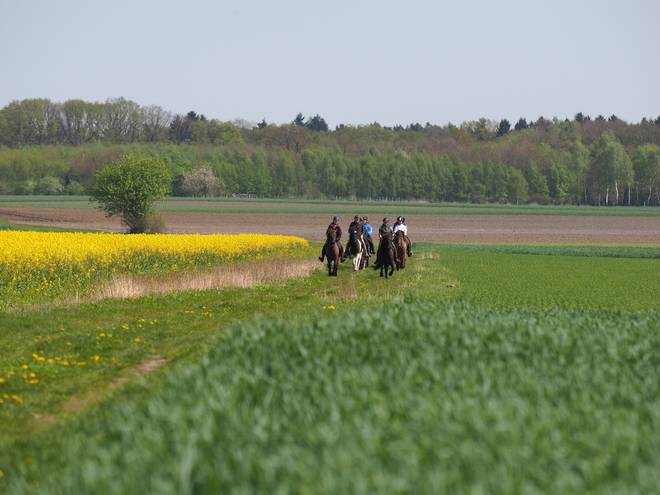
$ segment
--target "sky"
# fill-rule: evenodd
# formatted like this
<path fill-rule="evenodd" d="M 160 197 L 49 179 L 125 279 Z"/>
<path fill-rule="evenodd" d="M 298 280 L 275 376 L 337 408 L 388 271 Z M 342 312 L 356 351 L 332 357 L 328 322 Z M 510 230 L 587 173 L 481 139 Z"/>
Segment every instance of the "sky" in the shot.
<path fill-rule="evenodd" d="M 389 126 L 413 124 L 455 125 L 483 118 L 514 123 L 520 118 L 572 119 L 577 112 L 593 117 L 614 115 L 631 123 L 660 116 L 660 2 L 656 0 L 471 0 L 331 0 L 0 0 L 0 108 L 15 100 L 43 98 L 62 103 L 73 98 L 96 103 L 121 97 L 144 106 L 156 105 L 177 115 L 192 111 L 211 119 L 286 124 L 300 113 L 307 118 L 320 114 L 330 126 L 379 124 Z"/>

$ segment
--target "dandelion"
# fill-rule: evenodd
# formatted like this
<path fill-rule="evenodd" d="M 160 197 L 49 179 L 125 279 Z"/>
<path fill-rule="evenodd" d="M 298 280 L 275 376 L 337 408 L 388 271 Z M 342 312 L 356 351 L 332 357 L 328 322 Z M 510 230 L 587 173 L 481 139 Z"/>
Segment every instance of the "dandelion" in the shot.
<path fill-rule="evenodd" d="M 12 395 L 11 398 L 20 403 L 23 403 L 23 398 L 22 400 L 19 396 L 15 395 Z"/>
<path fill-rule="evenodd" d="M 27 364 L 23 364 L 25 365 L 22 365 L 22 369 L 29 369 L 29 366 Z"/>

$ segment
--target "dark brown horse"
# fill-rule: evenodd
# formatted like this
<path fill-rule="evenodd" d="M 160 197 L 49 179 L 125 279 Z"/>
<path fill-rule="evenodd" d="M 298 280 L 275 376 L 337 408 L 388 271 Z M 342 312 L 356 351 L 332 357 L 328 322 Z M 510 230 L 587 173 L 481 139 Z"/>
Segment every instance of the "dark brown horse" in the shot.
<path fill-rule="evenodd" d="M 384 237 L 379 246 L 375 268 L 380 266 L 380 277 L 384 275 L 386 279 L 393 274 L 396 265 L 396 261 L 395 247 L 389 237 Z M 388 272 L 388 267 L 389 269 L 389 275 Z"/>
<path fill-rule="evenodd" d="M 327 259 L 328 269 L 328 276 L 337 276 L 338 267 L 339 259 L 339 246 L 336 239 L 336 231 L 332 230 L 327 233 L 327 238 L 326 243 L 324 247 L 324 255 Z"/>
<path fill-rule="evenodd" d="M 396 247 L 397 254 L 396 255 L 396 269 L 398 270 L 406 268 L 407 254 L 408 248 L 404 233 L 402 230 L 397 231 L 394 243 Z"/>

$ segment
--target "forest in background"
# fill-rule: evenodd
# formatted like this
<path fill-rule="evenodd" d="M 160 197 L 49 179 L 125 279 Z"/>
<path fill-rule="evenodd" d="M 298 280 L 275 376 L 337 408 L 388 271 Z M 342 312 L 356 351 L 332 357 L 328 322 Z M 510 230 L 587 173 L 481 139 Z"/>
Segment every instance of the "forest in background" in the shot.
<path fill-rule="evenodd" d="M 614 116 L 592 118 L 578 112 L 572 119 L 520 119 L 514 124 L 482 118 L 457 125 L 410 124 L 385 127 L 375 122 L 367 125 L 338 125 L 332 131 L 320 114 L 306 118 L 299 112 L 290 123 L 279 125 L 238 120 L 223 122 L 192 111 L 185 115 L 175 115 L 157 106 L 143 107 L 122 97 L 96 104 L 73 99 L 60 104 L 43 98 L 14 101 L 0 109 L 0 195 L 83 195 L 88 193 L 98 170 L 128 154 L 162 156 L 171 167 L 174 196 L 208 197 L 242 195 L 277 198 L 335 199 L 392 199 L 410 201 L 534 204 L 566 204 L 660 206 L 660 117 L 631 124 Z"/>

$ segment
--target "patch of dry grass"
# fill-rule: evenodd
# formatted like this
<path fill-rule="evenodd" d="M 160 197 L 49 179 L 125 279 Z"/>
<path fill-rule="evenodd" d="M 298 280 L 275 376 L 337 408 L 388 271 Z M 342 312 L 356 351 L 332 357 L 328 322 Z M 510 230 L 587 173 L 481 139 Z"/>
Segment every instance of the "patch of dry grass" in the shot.
<path fill-rule="evenodd" d="M 172 273 L 166 276 L 160 276 L 120 275 L 95 291 L 94 295 L 78 297 L 75 302 L 113 298 L 129 298 L 185 290 L 199 290 L 214 289 L 231 286 L 242 287 L 250 287 L 256 284 L 264 284 L 294 278 L 306 277 L 314 270 L 320 268 L 317 259 L 294 259 L 283 257 L 281 258 L 252 260 L 190 271 Z"/>

